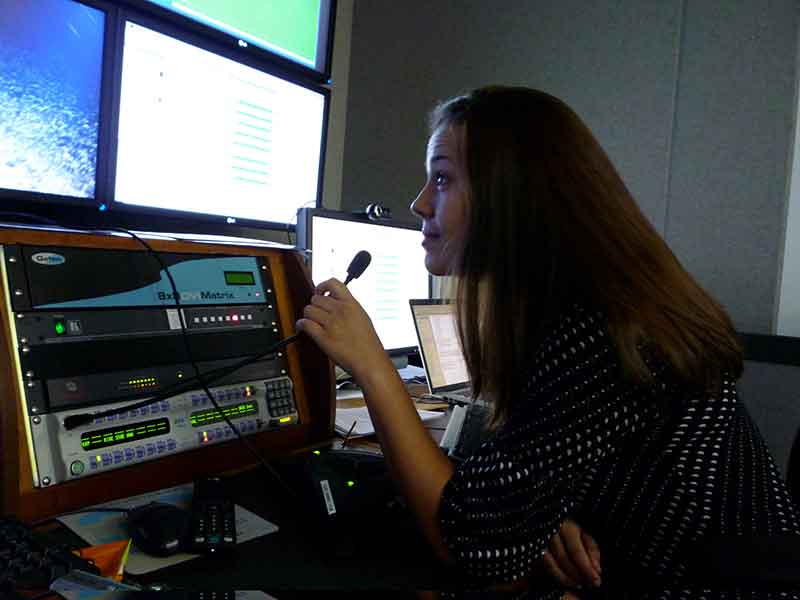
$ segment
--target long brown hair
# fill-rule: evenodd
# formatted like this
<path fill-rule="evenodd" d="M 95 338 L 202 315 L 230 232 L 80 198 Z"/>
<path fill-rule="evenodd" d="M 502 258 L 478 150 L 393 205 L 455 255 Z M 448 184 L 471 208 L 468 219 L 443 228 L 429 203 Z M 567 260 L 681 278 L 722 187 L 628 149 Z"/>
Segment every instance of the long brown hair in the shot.
<path fill-rule="evenodd" d="M 607 314 L 609 334 L 615 343 L 625 377 L 643 383 L 652 377 L 643 355 L 652 352 L 667 362 L 687 385 L 712 392 L 718 389 L 724 374 L 739 378 L 742 370 L 742 352 L 731 321 L 721 306 L 693 280 L 640 210 L 607 155 L 581 119 L 562 101 L 538 90 L 509 87 L 487 87 L 439 104 L 430 115 L 431 132 L 452 126 L 462 137 L 463 160 L 469 183 L 466 232 L 456 265 L 459 331 L 474 391 L 488 396 L 494 403 L 494 427 L 507 420 L 513 394 L 518 393 L 532 355 L 567 302 L 583 301 Z"/>

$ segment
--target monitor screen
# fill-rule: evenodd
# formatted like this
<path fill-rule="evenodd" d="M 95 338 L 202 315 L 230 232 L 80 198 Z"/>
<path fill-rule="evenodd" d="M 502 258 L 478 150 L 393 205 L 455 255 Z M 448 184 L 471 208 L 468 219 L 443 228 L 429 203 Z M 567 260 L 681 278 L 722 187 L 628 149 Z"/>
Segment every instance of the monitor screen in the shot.
<path fill-rule="evenodd" d="M 223 2 L 219 0 L 147 0 L 152 4 L 158 5 L 197 22 L 237 38 L 241 47 L 251 44 L 321 73 L 325 72 L 326 66 L 331 4 L 330 0 L 227 0 Z"/>
<path fill-rule="evenodd" d="M 326 104 L 325 92 L 284 80 L 129 21 L 125 22 L 116 163 L 115 198 L 116 203 L 191 213 L 285 224 L 293 223 L 298 208 L 317 204 Z"/>
<path fill-rule="evenodd" d="M 0 4 L 0 189 L 40 193 L 79 198 L 94 198 L 95 192 L 105 18 L 104 12 L 71 0 L 3 0 Z"/>
<path fill-rule="evenodd" d="M 465 386 L 469 383 L 469 376 L 458 332 L 458 326 L 455 308 L 455 304 L 432 300 L 411 300 L 411 310 L 418 334 L 418 342 L 430 389 L 434 393 Z"/>
<path fill-rule="evenodd" d="M 310 219 L 305 219 L 305 230 L 311 233 L 303 244 L 311 250 L 311 269 L 313 282 L 318 283 L 333 277 L 343 281 L 350 261 L 359 250 L 367 250 L 373 256 L 370 265 L 361 277 L 351 282 L 347 287 L 367 312 L 385 349 L 390 352 L 416 349 L 417 341 L 414 323 L 408 308 L 410 298 L 429 298 L 429 276 L 424 263 L 424 250 L 421 245 L 423 237 L 419 228 L 356 220 L 344 213 L 337 217 L 313 214 Z M 331 210 L 322 214 L 331 214 Z"/>

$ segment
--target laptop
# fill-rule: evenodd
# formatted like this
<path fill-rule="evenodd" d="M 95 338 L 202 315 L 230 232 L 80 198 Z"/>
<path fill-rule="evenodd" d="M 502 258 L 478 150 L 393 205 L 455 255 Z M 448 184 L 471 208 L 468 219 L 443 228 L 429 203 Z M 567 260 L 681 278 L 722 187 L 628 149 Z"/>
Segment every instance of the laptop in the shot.
<path fill-rule="evenodd" d="M 478 448 L 484 437 L 485 426 L 489 417 L 488 407 L 483 401 L 473 399 L 469 377 L 460 342 L 454 304 L 442 299 L 410 299 L 410 305 L 417 334 L 419 349 L 426 375 L 430 393 L 455 405 L 439 445 L 453 458 L 464 461 Z"/>
<path fill-rule="evenodd" d="M 418 345 L 429 388 L 431 394 L 457 404 L 468 404 L 472 402 L 472 396 L 469 377 L 459 338 L 454 304 L 442 299 L 411 299 L 409 302 L 417 335 Z"/>

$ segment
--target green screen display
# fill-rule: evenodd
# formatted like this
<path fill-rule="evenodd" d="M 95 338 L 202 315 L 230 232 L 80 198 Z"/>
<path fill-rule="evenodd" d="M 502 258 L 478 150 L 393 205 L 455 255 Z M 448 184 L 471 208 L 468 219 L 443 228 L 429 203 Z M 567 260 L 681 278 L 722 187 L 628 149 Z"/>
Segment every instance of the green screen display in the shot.
<path fill-rule="evenodd" d="M 88 451 L 120 444 L 132 442 L 169 433 L 170 427 L 168 419 L 162 418 L 148 421 L 91 431 L 81 434 L 81 445 L 84 450 Z"/>
<path fill-rule="evenodd" d="M 318 33 L 320 14 L 320 0 L 149 0 L 199 22 L 236 36 L 243 40 L 310 66 L 315 66 L 318 49 Z"/>
<path fill-rule="evenodd" d="M 231 406 L 223 407 L 223 411 L 227 417 L 231 420 L 249 415 L 258 413 L 258 405 L 254 402 L 242 402 Z M 191 423 L 193 427 L 199 427 L 219 422 L 223 420 L 222 416 L 216 409 L 212 408 L 206 410 L 195 412 L 190 415 Z"/>
<path fill-rule="evenodd" d="M 251 272 L 225 271 L 224 273 L 226 284 L 231 285 L 255 285 L 255 275 Z"/>

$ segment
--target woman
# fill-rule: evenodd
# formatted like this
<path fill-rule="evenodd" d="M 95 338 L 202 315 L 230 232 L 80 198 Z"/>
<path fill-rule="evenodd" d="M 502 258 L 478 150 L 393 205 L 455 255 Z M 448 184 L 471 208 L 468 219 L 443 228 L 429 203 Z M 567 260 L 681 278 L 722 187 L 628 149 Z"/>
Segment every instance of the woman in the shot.
<path fill-rule="evenodd" d="M 334 279 L 322 283 L 297 325 L 360 384 L 393 477 L 437 553 L 469 574 L 475 587 L 514 582 L 527 577 L 561 524 L 572 518 L 597 540 L 604 556 L 613 556 L 626 574 L 660 586 L 686 578 L 685 548 L 693 541 L 713 533 L 799 533 L 798 521 L 784 484 L 763 441 L 736 398 L 735 382 L 742 370 L 741 351 L 730 320 L 721 307 L 687 274 L 639 209 L 605 153 L 578 116 L 561 101 L 537 90 L 491 86 L 448 101 L 433 111 L 427 154 L 427 181 L 410 208 L 422 219 L 426 265 L 431 274 L 455 276 L 460 337 L 474 390 L 494 407 L 490 435 L 471 459 L 455 469 L 422 426 L 394 368 L 382 350 L 368 317 L 342 284 Z"/>

